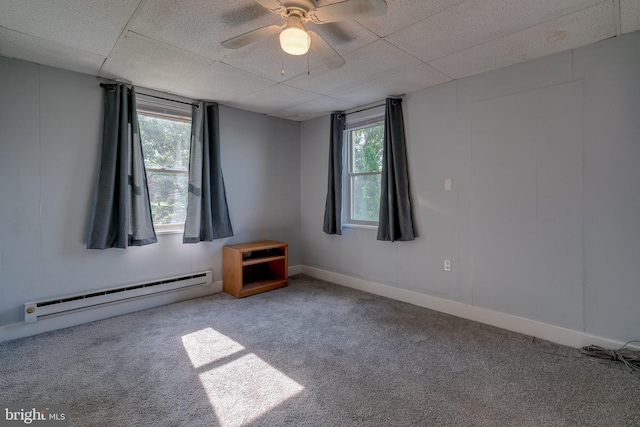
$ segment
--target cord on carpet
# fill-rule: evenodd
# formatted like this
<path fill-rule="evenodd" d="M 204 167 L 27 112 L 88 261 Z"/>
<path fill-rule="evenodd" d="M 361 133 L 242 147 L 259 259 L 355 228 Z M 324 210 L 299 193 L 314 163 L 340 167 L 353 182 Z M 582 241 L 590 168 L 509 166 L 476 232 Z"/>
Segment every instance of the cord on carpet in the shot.
<path fill-rule="evenodd" d="M 623 362 L 632 373 L 640 376 L 640 351 L 626 348 L 630 343 L 640 343 L 640 340 L 633 340 L 628 342 L 618 350 L 608 349 L 594 345 L 585 346 L 581 350 L 583 354 L 593 357 L 610 360 Z"/>

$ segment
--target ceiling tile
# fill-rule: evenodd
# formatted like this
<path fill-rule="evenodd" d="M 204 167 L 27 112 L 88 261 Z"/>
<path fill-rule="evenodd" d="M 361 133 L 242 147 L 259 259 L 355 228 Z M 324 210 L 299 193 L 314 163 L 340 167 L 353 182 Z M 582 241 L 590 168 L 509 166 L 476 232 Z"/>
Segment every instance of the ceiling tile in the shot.
<path fill-rule="evenodd" d="M 386 37 L 386 40 L 426 62 L 442 57 L 447 55 L 524 29 L 529 27 L 597 3 L 602 0 L 469 0 L 454 6 Z"/>
<path fill-rule="evenodd" d="M 325 95 L 366 83 L 367 81 L 391 74 L 418 65 L 420 61 L 383 40 L 379 40 L 344 56 L 346 64 L 339 69 L 331 70 L 323 66 L 311 70 L 310 75 L 303 74 L 287 81 L 288 85 Z"/>
<path fill-rule="evenodd" d="M 415 91 L 449 81 L 452 79 L 426 64 L 421 64 L 416 66 L 372 81 L 355 87 L 332 94 L 332 96 L 352 103 L 357 105 L 361 105 L 381 100 L 392 95 L 400 95 Z"/>
<path fill-rule="evenodd" d="M 620 0 L 621 14 L 621 25 L 623 34 L 628 33 L 635 31 L 640 30 L 640 1 L 636 0 Z"/>
<path fill-rule="evenodd" d="M 172 0 L 149 0 L 146 4 L 133 24 L 131 30 L 171 45 L 214 59 L 220 59 L 231 52 L 221 46 L 221 42 L 230 38 L 267 25 L 283 23 L 282 19 L 278 16 L 269 12 L 253 0 L 184 0 L 180 1 Z"/>
<path fill-rule="evenodd" d="M 345 21 L 320 25 L 309 22 L 305 24 L 306 29 L 315 31 L 341 55 L 346 54 L 379 39 L 379 37 L 375 34 L 355 21 Z"/>
<path fill-rule="evenodd" d="M 383 16 L 361 19 L 357 21 L 372 31 L 379 36 L 383 37 L 419 21 L 465 0 L 432 0 L 428 1 L 422 0 L 386 0 L 388 5 L 387 13 Z"/>
<path fill-rule="evenodd" d="M 213 61 L 140 35 L 130 32 L 123 37 L 105 63 L 100 73 L 102 77 L 123 79 L 137 85 L 161 90 L 170 91 L 197 73 L 203 73 Z"/>
<path fill-rule="evenodd" d="M 0 55 L 8 57 L 12 57 L 45 65 L 67 69 L 83 73 L 95 75 L 97 74 L 105 59 L 105 57 L 61 44 L 45 40 L 0 27 Z"/>
<path fill-rule="evenodd" d="M 140 0 L 120 0 L 98 1 L 76 0 L 49 0 L 45 1 L 27 0 L 2 0 L 0 19 L 0 26 L 73 47 L 89 52 L 95 53 L 106 57 L 124 29 L 127 23 L 139 4 Z"/>
<path fill-rule="evenodd" d="M 223 58 L 222 62 L 243 70 L 256 74 L 277 82 L 283 82 L 293 77 L 307 72 L 307 55 L 295 56 L 284 54 L 279 45 L 279 40 L 276 35 L 267 39 L 249 45 L 233 51 Z M 311 70 L 312 69 L 321 65 L 320 60 L 311 52 L 309 57 Z M 284 65 L 284 75 L 281 73 Z"/>
<path fill-rule="evenodd" d="M 229 103 L 230 106 L 255 112 L 267 114 L 277 111 L 284 110 L 295 105 L 307 102 L 318 97 L 318 95 L 310 92 L 295 88 L 282 84 L 278 84 L 234 102 Z"/>
<path fill-rule="evenodd" d="M 321 96 L 304 103 L 296 105 L 290 108 L 272 113 L 270 115 L 295 121 L 303 121 L 324 115 L 327 115 L 334 111 L 344 111 L 356 107 L 356 104 L 349 103 L 344 101 L 326 96 Z"/>
<path fill-rule="evenodd" d="M 212 100 L 223 103 L 233 101 L 265 89 L 275 84 L 275 82 L 241 70 L 219 62 L 216 62 L 208 67 L 205 71 L 195 75 L 180 85 L 175 88 L 175 91 L 189 96 L 195 99 L 203 99 Z"/>
<path fill-rule="evenodd" d="M 573 48 L 595 42 L 616 35 L 615 24 L 614 7 L 612 2 L 607 1 L 594 6 L 492 41 L 436 60 L 428 64 L 454 78 L 460 78 Z"/>

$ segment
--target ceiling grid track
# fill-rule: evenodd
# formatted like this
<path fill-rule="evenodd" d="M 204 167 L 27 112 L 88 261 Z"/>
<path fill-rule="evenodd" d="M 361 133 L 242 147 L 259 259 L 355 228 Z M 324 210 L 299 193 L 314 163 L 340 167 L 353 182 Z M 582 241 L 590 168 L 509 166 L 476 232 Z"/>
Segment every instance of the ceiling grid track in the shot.
<path fill-rule="evenodd" d="M 115 50 L 126 36 L 134 22 L 137 18 L 141 12 L 148 0 L 140 0 L 140 2 L 136 8 L 134 12 L 123 29 L 120 35 L 117 40 L 114 44 L 111 50 L 103 62 L 97 74 L 102 75 L 103 68 L 106 62 L 109 58 L 114 52 Z"/>
<path fill-rule="evenodd" d="M 620 0 L 613 0 L 614 2 L 614 13 L 616 36 L 618 37 L 622 35 L 622 22 L 621 11 Z"/>

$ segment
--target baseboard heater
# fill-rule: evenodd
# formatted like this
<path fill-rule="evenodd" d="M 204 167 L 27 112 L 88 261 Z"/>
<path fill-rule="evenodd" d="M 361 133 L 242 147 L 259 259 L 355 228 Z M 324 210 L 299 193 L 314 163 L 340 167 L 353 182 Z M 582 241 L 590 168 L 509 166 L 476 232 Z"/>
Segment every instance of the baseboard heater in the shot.
<path fill-rule="evenodd" d="M 112 304 L 154 296 L 212 284 L 212 271 L 205 271 L 188 275 L 163 279 L 150 282 L 141 283 L 99 291 L 95 291 L 85 294 L 53 299 L 25 304 L 25 322 L 30 323 L 47 318 L 100 307 Z"/>

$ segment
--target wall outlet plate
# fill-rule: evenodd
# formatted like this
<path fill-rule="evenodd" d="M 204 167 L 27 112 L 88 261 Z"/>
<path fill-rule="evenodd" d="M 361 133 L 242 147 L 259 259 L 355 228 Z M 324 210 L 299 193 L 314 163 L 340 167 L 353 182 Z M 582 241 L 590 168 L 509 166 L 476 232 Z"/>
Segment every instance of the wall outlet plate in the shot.
<path fill-rule="evenodd" d="M 444 270 L 448 272 L 452 271 L 451 270 L 451 260 L 445 259 L 444 262 Z"/>

